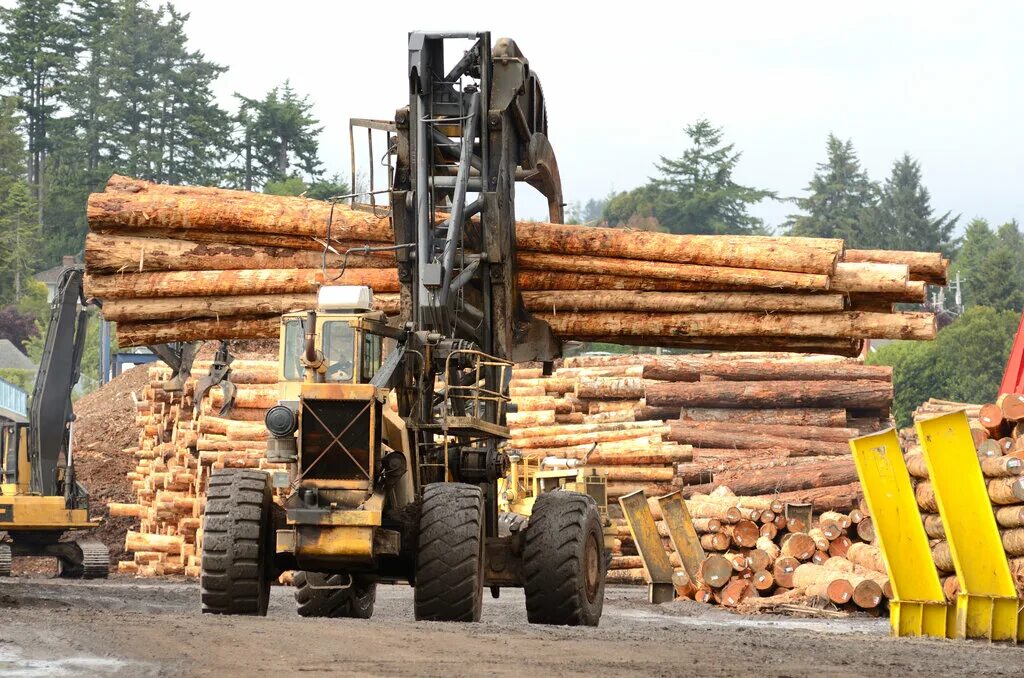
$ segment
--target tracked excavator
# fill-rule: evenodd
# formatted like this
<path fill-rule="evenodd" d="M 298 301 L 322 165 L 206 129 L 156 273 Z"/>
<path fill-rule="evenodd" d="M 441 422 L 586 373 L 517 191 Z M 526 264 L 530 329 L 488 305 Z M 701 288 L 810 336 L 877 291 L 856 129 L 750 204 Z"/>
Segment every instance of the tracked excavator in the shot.
<path fill-rule="evenodd" d="M 582 483 L 550 482 L 531 502 L 529 518 L 499 530 L 499 482 L 509 474 L 510 460 L 499 444 L 508 438 L 509 384 L 513 362 L 536 360 L 549 366 L 560 350 L 548 326 L 526 313 L 517 285 L 514 203 L 517 185 L 528 183 L 547 197 L 551 222 L 562 222 L 562 197 L 555 155 L 548 141 L 546 107 L 539 80 L 515 42 L 503 38 L 492 45 L 490 33 L 410 33 L 408 61 L 409 105 L 398 110 L 394 122 L 371 121 L 367 126 L 388 132 L 390 213 L 401 291 L 401 320 L 392 322 L 374 308 L 371 289 L 324 285 L 315 308 L 282 317 L 280 352 L 280 403 L 267 412 L 268 459 L 289 469 L 271 474 L 243 469 L 219 469 L 210 478 L 203 526 L 201 608 L 208 613 L 266 615 L 270 585 L 284 570 L 294 570 L 299 614 L 317 617 L 370 617 L 378 584 L 407 583 L 414 587 L 414 615 L 420 620 L 479 621 L 485 588 L 496 598 L 503 587 L 523 587 L 530 623 L 596 626 L 600 619 L 609 554 L 603 543 L 601 511 Z M 271 501 L 276 487 L 284 502 Z"/>
<path fill-rule="evenodd" d="M 68 532 L 91 530 L 100 522 L 89 518 L 89 494 L 75 478 L 75 460 L 72 448 L 72 391 L 78 380 L 86 330 L 87 314 L 82 286 L 83 270 L 73 266 L 62 271 L 53 301 L 42 354 L 27 417 L 3 418 L 0 422 L 0 532 L 7 535 L 0 542 L 0 576 L 10 576 L 12 558 L 20 556 L 50 557 L 58 559 L 58 574 L 64 577 L 103 578 L 109 573 L 109 551 L 101 541 L 89 536 L 69 540 L 61 538 Z"/>

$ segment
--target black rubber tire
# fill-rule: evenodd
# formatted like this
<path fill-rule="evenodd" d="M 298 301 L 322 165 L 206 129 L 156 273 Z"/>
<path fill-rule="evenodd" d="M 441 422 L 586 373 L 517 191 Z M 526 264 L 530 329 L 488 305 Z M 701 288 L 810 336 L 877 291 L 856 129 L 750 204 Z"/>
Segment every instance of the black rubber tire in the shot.
<path fill-rule="evenodd" d="M 414 594 L 414 610 L 416 620 L 475 622 L 480 620 L 483 596 L 483 554 L 484 536 L 483 495 L 479 486 L 457 483 L 434 483 L 424 487 L 420 518 Z"/>
<path fill-rule="evenodd" d="M 206 613 L 266 616 L 270 591 L 270 560 L 273 556 L 273 531 L 271 523 L 271 488 L 269 476 L 259 471 L 236 469 L 224 469 L 213 472 L 209 481 L 203 527 L 201 586 L 202 611 Z"/>
<path fill-rule="evenodd" d="M 541 494 L 534 504 L 525 535 L 523 562 L 527 615 L 529 623 L 574 626 L 597 626 L 602 615 L 607 562 L 604 552 L 602 527 L 595 500 L 581 493 L 557 490 Z"/>
<path fill-rule="evenodd" d="M 339 586 L 349 583 L 349 577 L 345 575 L 331 575 L 315 572 L 297 571 L 294 576 L 295 598 L 299 615 L 305 617 L 350 618 L 369 619 L 373 614 L 376 590 L 376 583 L 354 577 L 349 588 L 339 589 L 318 589 L 314 587 Z"/>

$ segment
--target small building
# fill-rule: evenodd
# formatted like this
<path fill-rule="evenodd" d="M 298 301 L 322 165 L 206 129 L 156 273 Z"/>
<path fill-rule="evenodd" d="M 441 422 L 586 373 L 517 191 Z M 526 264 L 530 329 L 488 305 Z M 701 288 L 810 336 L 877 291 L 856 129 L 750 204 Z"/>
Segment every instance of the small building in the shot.
<path fill-rule="evenodd" d="M 66 268 L 77 265 L 76 258 L 72 255 L 65 255 L 62 259 L 62 263 L 59 265 L 35 274 L 34 278 L 46 285 L 47 291 L 47 303 L 52 302 L 55 296 L 61 272 Z"/>
<path fill-rule="evenodd" d="M 35 372 L 37 367 L 28 356 L 21 351 L 9 339 L 0 339 L 0 370 L 14 370 Z"/>

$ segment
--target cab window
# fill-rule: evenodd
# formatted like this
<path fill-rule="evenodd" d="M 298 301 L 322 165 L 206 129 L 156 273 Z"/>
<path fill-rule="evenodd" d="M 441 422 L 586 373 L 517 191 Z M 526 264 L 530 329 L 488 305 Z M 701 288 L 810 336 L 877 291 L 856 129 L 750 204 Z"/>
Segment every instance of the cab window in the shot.
<path fill-rule="evenodd" d="M 345 321 L 331 321 L 323 323 L 323 353 L 327 362 L 326 381 L 335 382 L 348 382 L 352 381 L 355 350 L 355 332 L 347 320 Z"/>
<path fill-rule="evenodd" d="M 301 360 L 301 356 L 304 350 L 304 334 L 301 321 L 296 319 L 286 321 L 285 327 L 284 348 L 284 364 L 283 375 L 286 380 L 302 380 L 304 371 Z"/>
<path fill-rule="evenodd" d="M 368 383 L 379 368 L 381 363 L 381 336 L 363 332 L 363 350 L 362 354 L 360 383 Z"/>

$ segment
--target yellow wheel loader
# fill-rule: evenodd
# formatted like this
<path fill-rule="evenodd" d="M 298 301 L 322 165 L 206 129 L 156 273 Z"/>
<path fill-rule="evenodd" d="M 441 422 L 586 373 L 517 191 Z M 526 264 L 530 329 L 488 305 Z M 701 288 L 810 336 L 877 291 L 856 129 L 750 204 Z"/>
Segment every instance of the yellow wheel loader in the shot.
<path fill-rule="evenodd" d="M 268 459 L 290 469 L 272 477 L 256 471 L 222 470 L 211 476 L 205 515 L 201 582 L 203 611 L 226 614 L 266 614 L 270 583 L 282 570 L 296 570 L 298 612 L 310 616 L 369 617 L 377 583 L 410 583 L 414 588 L 414 615 L 420 620 L 479 621 L 485 587 L 496 597 L 503 587 L 523 587 L 530 623 L 595 626 L 601 617 L 607 561 L 600 513 L 594 498 L 565 486 L 536 497 L 527 525 L 510 534 L 499 534 L 499 481 L 509 474 L 510 459 L 499 446 L 507 437 L 508 388 L 513 362 L 537 360 L 549 363 L 560 353 L 549 326 L 526 313 L 517 285 L 514 202 L 516 185 L 530 184 L 547 197 L 550 221 L 562 222 L 562 196 L 554 154 L 548 141 L 546 109 L 540 81 L 515 43 L 504 38 L 492 46 L 490 33 L 413 33 L 409 35 L 408 72 L 410 104 L 397 112 L 394 123 L 371 121 L 369 127 L 388 133 L 389 193 L 394 245 L 349 249 L 370 255 L 381 248 L 396 257 L 402 312 L 391 320 L 375 309 L 369 288 L 324 286 L 316 307 L 281 318 L 281 402 L 267 413 Z M 270 502 L 272 483 L 285 490 L 283 508 Z"/>

